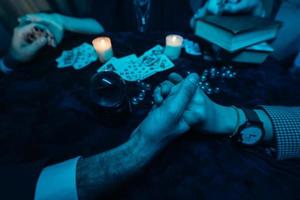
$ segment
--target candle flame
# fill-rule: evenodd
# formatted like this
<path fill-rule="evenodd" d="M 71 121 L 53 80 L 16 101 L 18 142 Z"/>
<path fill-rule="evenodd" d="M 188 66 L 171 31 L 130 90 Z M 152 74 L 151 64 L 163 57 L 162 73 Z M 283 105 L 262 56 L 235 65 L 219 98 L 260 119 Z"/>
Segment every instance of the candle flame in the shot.
<path fill-rule="evenodd" d="M 106 44 L 106 43 L 105 39 L 101 39 L 100 41 L 100 45 L 103 46 L 107 45 Z"/>

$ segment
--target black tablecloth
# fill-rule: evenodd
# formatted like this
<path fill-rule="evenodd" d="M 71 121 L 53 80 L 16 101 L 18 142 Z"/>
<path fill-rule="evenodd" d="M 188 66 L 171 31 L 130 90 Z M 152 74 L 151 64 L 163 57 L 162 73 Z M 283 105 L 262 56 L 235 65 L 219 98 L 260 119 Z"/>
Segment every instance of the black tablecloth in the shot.
<path fill-rule="evenodd" d="M 0 80 L 0 157 L 1 163 L 19 163 L 32 162 L 50 156 L 60 161 L 80 155 L 85 156 L 101 152 L 120 145 L 127 140 L 132 131 L 145 116 L 150 108 L 151 93 L 144 103 L 135 108 L 133 112 L 124 123 L 113 128 L 104 126 L 99 118 L 101 114 L 92 109 L 90 105 L 88 88 L 91 77 L 101 65 L 97 62 L 79 72 L 70 68 L 62 69 L 56 69 L 55 59 L 64 50 L 70 49 L 84 42 L 91 42 L 93 37 L 78 36 L 67 38 L 58 50 L 45 49 L 34 62 L 15 73 Z M 277 161 L 267 155 L 262 147 L 252 148 L 237 147 L 225 139 L 204 136 L 199 133 L 190 132 L 170 145 L 146 167 L 146 169 L 128 182 L 116 194 L 115 199 L 267 199 L 299 199 L 300 162 L 295 160 L 283 161 Z M 222 89 L 221 93 L 210 97 L 217 102 L 226 105 L 240 105 L 249 106 L 265 104 L 294 106 L 300 104 L 299 86 L 300 82 L 291 78 L 284 67 L 280 66 L 274 61 L 269 60 L 261 67 L 241 67 L 237 69 L 238 77 L 232 80 L 218 81 Z M 111 35 L 116 56 L 123 56 L 134 53 L 139 54 L 159 43 L 163 45 L 166 34 L 153 34 L 115 33 Z M 199 72 L 212 65 L 204 62 L 199 58 L 194 58 L 184 55 L 175 62 L 176 67 L 169 71 L 158 74 L 147 80 L 153 87 L 165 78 L 172 71 L 176 71 L 184 75 L 189 71 Z M 129 84 L 132 93 L 134 94 L 134 84 Z M 188 38 L 195 39 L 192 35 Z"/>

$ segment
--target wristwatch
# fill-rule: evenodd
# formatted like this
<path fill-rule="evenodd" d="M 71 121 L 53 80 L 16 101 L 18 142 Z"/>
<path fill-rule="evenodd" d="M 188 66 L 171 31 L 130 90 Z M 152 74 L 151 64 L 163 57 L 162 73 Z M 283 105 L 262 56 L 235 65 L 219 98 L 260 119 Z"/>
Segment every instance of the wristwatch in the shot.
<path fill-rule="evenodd" d="M 265 132 L 264 128 L 263 123 L 259 118 L 255 111 L 251 110 L 252 109 L 241 108 L 241 109 L 244 113 L 246 117 L 246 122 L 239 127 L 236 134 L 233 135 L 232 138 L 235 142 L 240 143 L 246 146 L 253 146 L 258 144 L 262 142 L 265 135 Z"/>

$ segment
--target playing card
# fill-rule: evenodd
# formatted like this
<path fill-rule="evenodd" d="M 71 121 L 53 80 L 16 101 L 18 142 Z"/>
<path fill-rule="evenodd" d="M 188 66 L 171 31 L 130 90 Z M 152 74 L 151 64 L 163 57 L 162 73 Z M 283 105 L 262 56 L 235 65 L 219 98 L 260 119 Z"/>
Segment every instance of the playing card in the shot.
<path fill-rule="evenodd" d="M 87 43 L 83 43 L 83 44 L 78 47 L 77 46 L 78 51 L 79 51 L 86 54 L 89 58 L 91 62 L 93 62 L 97 60 L 98 58 L 98 56 L 93 46 Z"/>
<path fill-rule="evenodd" d="M 160 72 L 171 68 L 175 65 L 169 60 L 169 58 L 163 54 L 164 50 L 164 48 L 162 46 L 158 45 L 145 52 L 138 60 L 140 64 L 140 70 L 138 70 L 138 73 L 142 73 L 140 75 L 140 79 L 142 80 L 147 78 L 153 75 L 158 72 Z"/>
<path fill-rule="evenodd" d="M 73 65 L 77 56 L 77 50 L 73 50 L 69 51 L 64 51 L 61 56 L 57 59 L 56 60 L 58 63 L 58 68 L 62 68 L 69 67 Z"/>
<path fill-rule="evenodd" d="M 141 74 L 141 78 L 139 79 L 143 80 L 150 77 L 151 76 L 159 72 L 167 70 L 173 67 L 174 67 L 174 65 L 166 55 L 160 55 L 159 58 L 160 59 L 157 65 L 143 65 L 139 68 L 142 69 L 138 71 L 140 71 L 142 70 Z"/>
<path fill-rule="evenodd" d="M 202 55 L 201 50 L 201 49 L 198 43 L 192 41 L 187 39 L 184 39 L 184 41 L 183 46 L 187 54 L 194 55 L 194 56 L 198 56 Z"/>
<path fill-rule="evenodd" d="M 116 73 L 120 75 L 124 80 L 129 81 L 136 81 L 141 80 L 141 78 L 140 74 L 135 71 L 125 68 L 124 71 L 117 71 Z"/>
<path fill-rule="evenodd" d="M 93 62 L 97 60 L 97 55 L 93 47 L 90 45 L 86 43 L 85 43 L 77 47 L 74 49 L 72 49 L 77 51 L 77 55 L 76 57 L 73 65 L 74 69 L 79 70 L 89 65 Z"/>
<path fill-rule="evenodd" d="M 113 71 L 122 77 L 125 81 L 134 81 L 143 80 L 157 73 L 174 67 L 174 65 L 164 53 L 163 55 L 164 49 L 162 46 L 158 45 L 151 49 L 146 52 L 139 58 L 134 54 L 120 58 L 113 58 L 96 71 L 98 72 L 107 71 Z"/>
<path fill-rule="evenodd" d="M 156 55 L 150 54 L 145 54 L 140 57 L 139 58 L 139 62 L 143 65 L 150 68 L 154 68 L 156 65 L 157 67 L 160 60 L 160 57 Z"/>
<path fill-rule="evenodd" d="M 160 45 L 156 45 L 156 46 L 145 52 L 144 54 L 149 55 L 149 54 L 157 56 L 162 55 L 164 52 L 164 48 Z"/>
<path fill-rule="evenodd" d="M 140 81 L 141 80 L 143 80 L 148 78 L 153 75 L 157 73 L 157 72 L 158 71 L 154 70 L 147 69 L 141 73 Z"/>
<path fill-rule="evenodd" d="M 117 70 L 123 70 L 123 68 L 124 68 L 128 67 L 126 66 L 137 61 L 138 58 L 137 57 L 135 54 L 131 54 L 133 55 L 130 55 L 116 59 L 115 61 L 114 59 L 114 65 L 115 65 Z"/>
<path fill-rule="evenodd" d="M 135 54 L 132 55 L 127 56 L 120 58 L 113 58 L 103 65 L 97 70 L 97 72 L 110 71 L 117 73 L 120 76 L 125 80 L 128 81 L 135 81 L 139 80 L 138 74 L 137 73 L 137 69 L 139 66 L 139 65 L 136 61 L 138 60 Z"/>
<path fill-rule="evenodd" d="M 58 68 L 63 68 L 72 66 L 77 70 L 81 69 L 89 65 L 93 62 L 97 60 L 98 57 L 96 52 L 92 46 L 92 45 L 85 43 L 83 43 L 83 44 L 69 51 L 64 51 L 60 57 L 56 59 L 56 60 L 58 64 Z"/>
<path fill-rule="evenodd" d="M 78 51 L 77 55 L 75 59 L 75 61 L 73 65 L 74 69 L 79 70 L 87 66 L 91 63 L 89 58 L 86 53 Z"/>
<path fill-rule="evenodd" d="M 134 54 L 115 60 L 113 63 L 116 68 L 116 72 L 125 80 L 130 81 L 136 81 L 140 79 L 140 74 L 138 71 L 141 65 L 136 55 Z"/>
<path fill-rule="evenodd" d="M 156 46 L 147 51 L 141 56 L 139 58 L 139 62 L 144 66 L 149 68 L 149 70 L 153 70 L 158 66 L 160 61 L 161 55 L 163 55 L 164 49 L 162 46 L 158 45 L 156 45 Z"/>
<path fill-rule="evenodd" d="M 159 66 L 157 69 L 157 71 L 164 71 L 169 69 L 173 67 L 174 67 L 174 63 L 165 55 L 161 55 L 160 59 Z"/>
<path fill-rule="evenodd" d="M 116 69 L 113 63 L 116 61 L 116 58 L 112 57 L 114 58 L 112 58 L 98 69 L 97 72 L 101 72 L 108 71 L 116 72 Z"/>

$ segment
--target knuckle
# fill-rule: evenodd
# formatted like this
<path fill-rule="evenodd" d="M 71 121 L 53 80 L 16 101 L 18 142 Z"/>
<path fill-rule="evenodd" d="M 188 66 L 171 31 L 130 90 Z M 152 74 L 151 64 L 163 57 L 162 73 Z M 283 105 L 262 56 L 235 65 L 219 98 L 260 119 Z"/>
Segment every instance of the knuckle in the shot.
<path fill-rule="evenodd" d="M 193 113 L 194 116 L 196 120 L 198 120 L 203 121 L 201 120 L 205 119 L 206 114 L 206 110 L 202 107 L 201 108 L 195 109 Z"/>
<path fill-rule="evenodd" d="M 164 94 L 170 93 L 168 92 L 170 91 L 172 86 L 171 86 L 167 84 L 166 84 L 162 86 L 162 91 L 160 91 Z"/>
<path fill-rule="evenodd" d="M 158 85 L 154 90 L 154 94 L 156 94 L 160 92 L 160 87 Z"/>
<path fill-rule="evenodd" d="M 167 80 L 163 82 L 162 81 L 161 85 L 164 86 L 169 84 L 171 82 Z"/>

